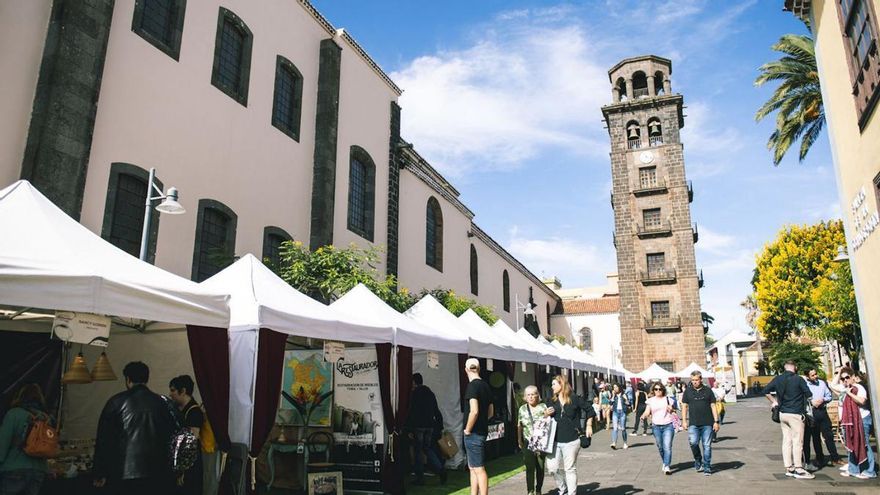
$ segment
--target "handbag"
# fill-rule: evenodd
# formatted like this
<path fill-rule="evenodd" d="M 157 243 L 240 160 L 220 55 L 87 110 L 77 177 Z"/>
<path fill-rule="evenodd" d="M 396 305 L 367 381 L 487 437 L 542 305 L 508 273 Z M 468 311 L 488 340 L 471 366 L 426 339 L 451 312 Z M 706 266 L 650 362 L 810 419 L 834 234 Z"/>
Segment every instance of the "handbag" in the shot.
<path fill-rule="evenodd" d="M 774 405 L 771 409 L 771 420 L 776 423 L 780 423 L 780 408 L 778 404 L 781 402 L 787 382 L 787 380 L 782 383 L 782 389 L 778 392 L 777 397 L 777 405 Z"/>
<path fill-rule="evenodd" d="M 444 431 L 437 443 L 441 453 L 445 459 L 451 459 L 459 452 L 459 448 L 452 433 L 448 431 Z"/>
<path fill-rule="evenodd" d="M 527 445 L 528 450 L 537 453 L 552 453 L 553 451 L 557 425 L 555 420 L 550 417 L 544 417 L 538 419 L 533 425 L 532 432 Z"/>
<path fill-rule="evenodd" d="M 682 425 L 681 419 L 677 412 L 673 409 L 672 413 L 671 411 L 673 429 L 674 428 L 677 432 L 681 429 Z M 674 403 L 670 403 L 670 398 L 667 397 L 667 403 L 674 407 Z"/>

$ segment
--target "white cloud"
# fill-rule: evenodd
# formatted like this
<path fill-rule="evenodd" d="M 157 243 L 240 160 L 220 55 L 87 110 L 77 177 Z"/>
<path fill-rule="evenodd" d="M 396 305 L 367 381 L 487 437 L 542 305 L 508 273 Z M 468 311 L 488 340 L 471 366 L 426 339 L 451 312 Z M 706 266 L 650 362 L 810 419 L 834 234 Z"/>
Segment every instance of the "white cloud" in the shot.
<path fill-rule="evenodd" d="M 543 238 L 531 238 L 521 235 L 519 228 L 515 226 L 510 231 L 510 239 L 506 247 L 508 251 L 535 273 L 548 277 L 557 275 L 567 287 L 604 284 L 607 273 L 616 271 L 616 258 L 613 251 L 609 253 L 595 245 L 566 237 L 554 236 Z"/>
<path fill-rule="evenodd" d="M 696 245 L 697 250 L 712 253 L 722 253 L 729 252 L 729 250 L 735 243 L 735 236 L 727 235 L 714 231 L 702 225 L 699 229 L 699 241 Z"/>
<path fill-rule="evenodd" d="M 843 218 L 842 210 L 839 201 L 834 201 L 826 205 L 820 205 L 807 211 L 808 214 L 811 219 L 816 221 L 823 220 L 823 221 L 834 220 Z"/>
<path fill-rule="evenodd" d="M 718 175 L 727 171 L 731 168 L 730 157 L 736 156 L 736 152 L 744 147 L 745 141 L 742 135 L 736 128 L 729 126 L 719 117 L 723 113 L 714 111 L 708 103 L 699 101 L 687 104 L 685 120 L 686 124 L 681 132 L 686 154 L 688 173 L 689 177 L 698 179 Z"/>

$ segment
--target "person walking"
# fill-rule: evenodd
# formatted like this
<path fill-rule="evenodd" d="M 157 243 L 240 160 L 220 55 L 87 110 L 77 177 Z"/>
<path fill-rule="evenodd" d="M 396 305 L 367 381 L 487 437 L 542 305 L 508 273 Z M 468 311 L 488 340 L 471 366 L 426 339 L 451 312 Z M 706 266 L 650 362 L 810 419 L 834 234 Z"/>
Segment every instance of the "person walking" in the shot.
<path fill-rule="evenodd" d="M 94 486 L 100 488 L 108 486 L 112 493 L 128 495 L 149 495 L 168 491 L 171 485 L 168 458 L 168 447 L 173 431 L 174 420 L 164 399 L 148 389 L 149 367 L 141 362 L 130 362 L 123 368 L 126 390 L 110 398 L 105 405 L 98 422 L 93 464 Z"/>
<path fill-rule="evenodd" d="M 844 367 L 839 372 L 839 381 L 843 384 L 839 387 L 843 403 L 840 416 L 841 425 L 845 428 L 844 443 L 848 452 L 848 464 L 846 470 L 841 470 L 841 475 L 855 477 L 861 479 L 869 479 L 877 477 L 874 453 L 870 445 L 870 435 L 873 424 L 866 388 L 860 383 L 862 378 L 850 368 Z"/>
<path fill-rule="evenodd" d="M 606 430 L 610 430 L 612 426 L 611 409 L 611 390 L 604 381 L 600 386 L 600 404 L 602 408 L 602 421 L 604 421 Z"/>
<path fill-rule="evenodd" d="M 611 448 L 616 450 L 617 446 L 617 439 L 619 435 L 622 436 L 623 445 L 623 449 L 628 449 L 627 438 L 626 419 L 630 404 L 626 394 L 622 392 L 619 384 L 615 383 L 612 387 L 611 412 L 613 428 L 611 436 Z"/>
<path fill-rule="evenodd" d="M 463 442 L 470 474 L 470 483 L 471 495 L 488 495 L 488 478 L 485 466 L 485 445 L 488 432 L 488 418 L 492 416 L 491 405 L 491 391 L 489 385 L 480 378 L 480 362 L 475 358 L 468 358 L 465 363 L 465 370 L 469 382 L 464 397 L 464 426 L 463 430 L 464 438 Z"/>
<path fill-rule="evenodd" d="M 436 426 L 444 423 L 435 395 L 431 389 L 424 385 L 423 375 L 415 372 L 412 376 L 412 389 L 409 412 L 407 417 L 406 428 L 413 443 L 414 449 L 414 469 L 416 477 L 414 485 L 424 485 L 424 467 L 426 463 L 440 478 L 441 484 L 446 484 L 447 474 L 443 464 L 433 448 Z"/>
<path fill-rule="evenodd" d="M 672 399 L 666 395 L 666 388 L 658 383 L 651 387 L 652 397 L 647 400 L 647 407 L 639 418 L 647 422 L 648 416 L 652 418 L 653 435 L 660 454 L 662 465 L 662 471 L 667 475 L 671 474 L 672 449 L 674 434 L 674 419 L 673 414 L 675 410 L 672 403 Z"/>
<path fill-rule="evenodd" d="M 644 382 L 639 382 L 636 389 L 634 409 L 635 410 L 633 435 L 637 435 L 640 423 L 642 426 L 642 436 L 646 436 L 648 428 L 648 417 L 644 415 L 646 408 L 647 395 L 645 391 L 645 386 Z"/>
<path fill-rule="evenodd" d="M 777 376 L 764 388 L 763 392 L 774 407 L 779 407 L 780 424 L 782 431 L 782 452 L 787 476 L 799 479 L 813 479 L 814 475 L 803 468 L 802 460 L 804 423 L 805 419 L 805 402 L 812 394 L 804 379 L 796 374 L 797 367 L 795 361 L 789 360 L 784 363 L 784 373 Z M 776 397 L 770 394 L 775 391 Z"/>
<path fill-rule="evenodd" d="M 530 385 L 525 388 L 523 396 L 524 403 L 518 410 L 517 438 L 519 447 L 521 451 L 526 472 L 527 495 L 538 495 L 542 494 L 545 466 L 545 458 L 544 453 L 531 451 L 528 447 L 528 441 L 532 434 L 535 421 L 544 417 L 547 406 L 541 402 L 537 386 Z"/>
<path fill-rule="evenodd" d="M 694 465 L 697 472 L 701 472 L 706 476 L 711 476 L 711 443 L 712 433 L 718 431 L 719 425 L 714 392 L 702 383 L 702 374 L 698 371 L 693 371 L 691 375 L 691 386 L 685 389 L 682 399 L 682 428 L 687 429 L 689 443 L 694 459 Z"/>
<path fill-rule="evenodd" d="M 44 396 L 39 385 L 30 383 L 20 387 L 0 425 L 0 495 L 38 495 L 48 472 L 48 467 L 46 459 L 29 456 L 24 451 L 24 441 L 31 423 L 30 418 L 34 415 L 47 415 Z"/>
<path fill-rule="evenodd" d="M 715 386 L 712 390 L 715 397 L 718 416 L 719 428 L 722 424 L 725 416 L 725 400 L 726 392 L 721 383 L 716 381 Z M 713 431 L 712 436 L 712 442 L 717 443 L 717 431 Z"/>
<path fill-rule="evenodd" d="M 679 408 L 678 401 L 676 397 L 676 385 L 671 377 L 667 379 L 667 383 L 665 387 L 666 397 L 672 398 L 673 404 L 673 408 L 677 410 Z"/>
<path fill-rule="evenodd" d="M 803 452 L 805 467 L 808 471 L 815 470 L 822 467 L 827 463 L 822 447 L 820 438 L 823 438 L 833 465 L 846 465 L 847 463 L 842 460 L 837 451 L 826 406 L 832 399 L 832 393 L 827 383 L 818 377 L 818 371 L 812 366 L 805 374 L 807 385 L 811 392 L 812 421 L 805 424 L 805 431 L 803 443 Z M 816 464 L 811 463 L 810 441 L 816 456 Z"/>
<path fill-rule="evenodd" d="M 181 375 L 172 379 L 169 384 L 169 396 L 176 406 L 179 413 L 179 422 L 182 427 L 188 428 L 195 437 L 199 439 L 205 416 L 200 406 L 192 396 L 195 385 L 193 379 L 188 375 Z M 201 495 L 203 485 L 203 464 L 200 451 L 196 456 L 194 464 L 184 472 L 177 476 L 174 493 L 182 495 Z"/>
<path fill-rule="evenodd" d="M 553 394 L 552 399 L 547 402 L 546 416 L 553 417 L 557 422 L 555 443 L 553 453 L 548 455 L 546 461 L 547 470 L 554 475 L 559 495 L 575 495 L 577 491 L 577 458 L 580 448 L 580 436 L 592 437 L 593 409 L 579 397 L 573 394 L 567 380 L 564 375 L 556 375 L 551 382 Z M 586 417 L 586 427 L 582 422 Z"/>

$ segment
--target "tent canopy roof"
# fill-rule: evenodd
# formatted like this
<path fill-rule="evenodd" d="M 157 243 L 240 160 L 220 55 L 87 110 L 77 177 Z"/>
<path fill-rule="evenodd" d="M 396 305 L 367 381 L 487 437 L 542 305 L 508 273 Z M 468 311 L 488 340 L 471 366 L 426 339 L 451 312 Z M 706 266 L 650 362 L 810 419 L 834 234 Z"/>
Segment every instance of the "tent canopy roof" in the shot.
<path fill-rule="evenodd" d="M 692 372 L 696 371 L 700 372 L 703 377 L 706 378 L 714 377 L 713 373 L 701 367 L 694 362 L 686 367 L 674 375 L 680 378 L 689 378 Z"/>
<path fill-rule="evenodd" d="M 661 367 L 656 363 L 652 363 L 652 365 L 647 368 L 639 373 L 635 374 L 635 377 L 644 380 L 650 380 L 655 379 L 666 380 L 676 375 L 666 370 Z"/>
<path fill-rule="evenodd" d="M 471 309 L 467 309 L 459 318 L 459 320 L 472 327 L 475 333 L 488 342 L 493 342 L 501 346 L 505 347 L 508 351 L 506 359 L 510 361 L 527 362 L 533 363 L 537 362 L 537 354 L 535 350 L 530 349 L 518 339 L 516 339 L 513 333 L 504 331 L 492 326 L 487 323 L 477 314 Z"/>
<path fill-rule="evenodd" d="M 161 322 L 198 325 L 225 328 L 229 321 L 228 297 L 222 292 L 213 291 L 136 258 L 109 243 L 66 214 L 28 182 L 20 180 L 0 191 L 0 304 L 93 313 Z"/>
<path fill-rule="evenodd" d="M 390 324 L 374 325 L 335 310 L 299 292 L 281 279 L 251 254 L 246 254 L 234 263 L 200 284 L 215 291 L 223 291 L 231 295 L 230 306 L 231 311 L 230 330 L 239 331 L 267 328 L 282 333 L 307 337 L 363 343 L 389 343 L 393 341 L 393 330 Z"/>
<path fill-rule="evenodd" d="M 406 311 L 405 315 L 433 328 L 441 329 L 446 332 L 451 330 L 457 334 L 465 335 L 469 338 L 468 355 L 497 359 L 508 359 L 508 350 L 491 342 L 485 337 L 481 339 L 470 327 L 456 317 L 450 312 L 432 296 L 428 294 Z"/>
<path fill-rule="evenodd" d="M 329 307 L 339 310 L 352 316 L 356 316 L 372 324 L 379 325 L 389 325 L 396 330 L 396 344 L 419 349 L 447 352 L 464 353 L 468 351 L 468 338 L 454 329 L 448 329 L 443 332 L 424 324 L 397 311 L 382 300 L 362 284 L 358 284 L 342 297 L 332 303 Z"/>

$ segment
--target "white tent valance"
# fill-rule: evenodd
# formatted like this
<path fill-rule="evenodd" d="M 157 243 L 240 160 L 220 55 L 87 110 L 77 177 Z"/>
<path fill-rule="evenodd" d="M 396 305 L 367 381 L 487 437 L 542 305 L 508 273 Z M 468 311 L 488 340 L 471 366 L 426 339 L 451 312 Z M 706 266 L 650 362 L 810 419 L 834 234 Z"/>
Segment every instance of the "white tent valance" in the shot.
<path fill-rule="evenodd" d="M 142 261 L 107 242 L 62 211 L 28 182 L 20 180 L 0 191 L 0 304 L 6 305 L 93 313 L 161 322 L 225 328 L 229 321 L 228 297 L 222 292 L 214 291 Z"/>

